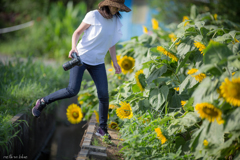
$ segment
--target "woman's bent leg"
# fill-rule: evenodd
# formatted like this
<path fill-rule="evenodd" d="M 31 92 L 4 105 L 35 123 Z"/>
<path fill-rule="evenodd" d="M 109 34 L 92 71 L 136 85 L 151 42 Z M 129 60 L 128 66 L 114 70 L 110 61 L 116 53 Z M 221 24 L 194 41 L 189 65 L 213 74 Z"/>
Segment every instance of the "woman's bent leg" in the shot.
<path fill-rule="evenodd" d="M 81 85 L 81 83 L 84 71 L 86 69 L 85 66 L 85 65 L 80 66 L 82 67 L 76 66 L 71 69 L 70 68 L 70 73 L 69 84 L 67 88 L 64 88 L 57 91 L 43 98 L 43 99 L 47 105 L 57 100 L 68 98 L 72 97 L 77 95 L 80 89 Z"/>
<path fill-rule="evenodd" d="M 107 127 L 107 122 L 109 105 L 109 101 L 108 86 L 107 76 L 106 73 L 105 64 L 101 64 L 96 66 L 91 66 L 87 65 L 86 69 L 87 68 L 92 78 L 93 79 L 96 86 L 98 95 L 99 103 L 99 117 L 100 127 L 103 128 Z"/>

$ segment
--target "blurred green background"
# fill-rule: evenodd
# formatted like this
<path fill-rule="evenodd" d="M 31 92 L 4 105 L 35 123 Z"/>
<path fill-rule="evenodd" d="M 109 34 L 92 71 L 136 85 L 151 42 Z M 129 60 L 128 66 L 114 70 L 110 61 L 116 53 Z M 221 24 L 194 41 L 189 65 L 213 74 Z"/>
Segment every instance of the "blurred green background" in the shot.
<path fill-rule="evenodd" d="M 21 30 L 0 34 L 0 54 L 13 56 L 28 57 L 30 56 L 39 57 L 46 59 L 53 59 L 61 61 L 66 60 L 68 53 L 71 48 L 71 37 L 74 31 L 79 25 L 87 12 L 98 8 L 98 3 L 102 0 L 71 0 L 73 1 L 65 0 L 60 1 L 58 0 L 40 0 L 36 1 L 32 0 L 0 0 L 0 29 L 17 25 L 34 20 L 34 25 Z M 147 0 L 137 0 L 138 4 L 143 4 L 148 5 L 149 8 L 157 10 L 159 14 L 152 16 L 164 24 L 169 24 L 173 22 L 179 23 L 182 19 L 183 16 L 191 14 L 189 8 L 194 4 L 197 6 L 199 14 L 209 12 L 217 14 L 220 18 L 224 18 L 236 23 L 240 23 L 240 12 L 239 8 L 240 4 L 240 0 L 232 0 L 230 1 L 222 0 Z M 110 57 L 107 56 L 105 61 L 110 62 Z M 126 0 L 126 2 L 130 0 Z"/>

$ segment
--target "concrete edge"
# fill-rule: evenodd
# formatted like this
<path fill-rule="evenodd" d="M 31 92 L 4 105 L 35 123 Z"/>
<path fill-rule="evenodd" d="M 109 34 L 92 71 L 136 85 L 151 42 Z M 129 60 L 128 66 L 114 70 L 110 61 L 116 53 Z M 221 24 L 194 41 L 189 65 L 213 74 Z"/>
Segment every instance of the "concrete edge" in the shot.
<path fill-rule="evenodd" d="M 76 160 L 86 160 L 90 158 L 101 158 L 103 160 L 107 158 L 106 149 L 106 147 L 102 147 L 96 146 L 91 145 L 92 139 L 93 141 L 93 136 L 96 126 L 97 122 L 96 119 L 96 115 L 94 114 L 93 113 L 89 122 L 88 121 L 88 126 L 87 130 L 86 130 L 82 140 L 81 139 L 80 145 L 81 149 L 76 158 Z"/>

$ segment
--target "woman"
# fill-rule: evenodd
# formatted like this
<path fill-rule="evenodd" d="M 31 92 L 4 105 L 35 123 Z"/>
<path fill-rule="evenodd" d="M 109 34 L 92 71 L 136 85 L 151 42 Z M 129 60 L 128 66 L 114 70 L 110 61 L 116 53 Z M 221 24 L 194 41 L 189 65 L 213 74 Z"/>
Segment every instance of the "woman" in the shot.
<path fill-rule="evenodd" d="M 114 66 L 116 75 L 121 73 L 121 69 L 117 62 L 116 57 L 116 52 L 115 45 L 120 39 L 122 35 L 121 30 L 122 25 L 119 19 L 121 16 L 119 12 L 120 11 L 130 12 L 132 10 L 124 5 L 125 0 L 104 0 L 98 4 L 99 8 L 100 9 L 88 12 L 79 27 L 74 31 L 72 38 L 72 48 L 70 52 L 68 57 L 72 59 L 71 54 L 74 52 L 78 53 L 83 62 L 82 66 L 77 66 L 73 67 L 70 71 L 70 76 L 69 83 L 68 87 L 57 91 L 45 97 L 38 99 L 35 106 L 33 107 L 32 112 L 33 116 L 38 117 L 40 116 L 41 112 L 46 106 L 46 105 L 58 100 L 72 97 L 77 95 L 80 89 L 83 74 L 86 68 L 87 69 L 95 83 L 97 90 L 99 102 L 99 118 L 100 124 L 96 134 L 101 137 L 107 134 L 109 139 L 111 138 L 107 130 L 107 122 L 109 102 L 108 87 L 107 77 L 106 72 L 104 61 L 105 56 L 108 50 L 109 50 Z M 77 44 L 80 36 L 84 31 L 84 34 L 80 42 Z"/>

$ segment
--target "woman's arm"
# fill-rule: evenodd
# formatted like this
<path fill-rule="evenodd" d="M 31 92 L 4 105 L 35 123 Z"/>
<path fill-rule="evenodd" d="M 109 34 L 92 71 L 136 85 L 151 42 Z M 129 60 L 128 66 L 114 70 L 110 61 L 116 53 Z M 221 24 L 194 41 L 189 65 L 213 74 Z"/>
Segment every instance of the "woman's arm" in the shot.
<path fill-rule="evenodd" d="M 69 56 L 67 57 L 72 58 L 71 56 L 72 52 L 76 52 L 78 53 L 77 49 L 76 48 L 80 35 L 84 32 L 83 31 L 90 27 L 92 25 L 82 22 L 79 26 L 74 32 L 72 36 L 72 48 L 70 52 L 69 51 Z"/>
<path fill-rule="evenodd" d="M 113 62 L 114 67 L 115 69 L 115 73 L 118 74 L 122 72 L 121 69 L 121 68 L 117 62 L 116 55 L 116 49 L 115 45 L 110 48 L 109 49 L 110 55 Z"/>

